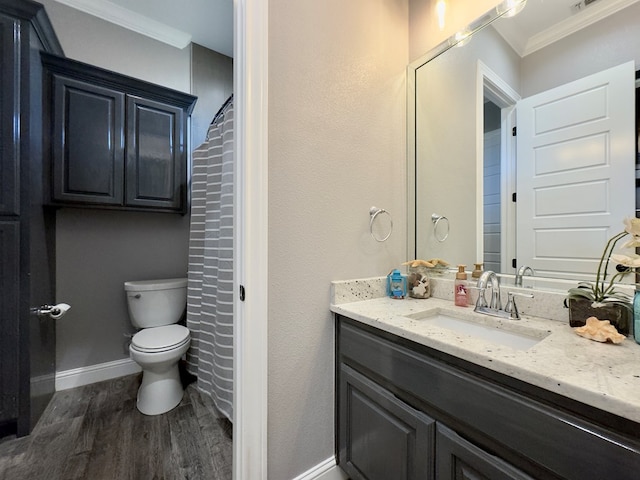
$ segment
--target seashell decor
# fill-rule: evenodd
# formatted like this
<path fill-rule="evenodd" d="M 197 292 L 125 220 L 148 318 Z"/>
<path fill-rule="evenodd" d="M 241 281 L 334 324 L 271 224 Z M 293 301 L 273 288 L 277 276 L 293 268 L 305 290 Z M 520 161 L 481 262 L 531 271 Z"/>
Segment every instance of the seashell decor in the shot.
<path fill-rule="evenodd" d="M 593 316 L 586 319 L 586 324 L 583 326 L 574 328 L 575 333 L 583 337 L 599 342 L 610 342 L 616 344 L 620 343 L 625 339 L 625 335 L 620 334 L 613 325 L 611 325 L 609 320 L 600 320 Z"/>

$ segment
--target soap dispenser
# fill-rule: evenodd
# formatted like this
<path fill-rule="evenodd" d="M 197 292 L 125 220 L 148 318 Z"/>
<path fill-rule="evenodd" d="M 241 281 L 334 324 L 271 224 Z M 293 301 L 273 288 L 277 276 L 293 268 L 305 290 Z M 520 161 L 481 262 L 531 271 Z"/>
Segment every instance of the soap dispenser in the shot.
<path fill-rule="evenodd" d="M 456 306 L 467 307 L 469 299 L 468 293 L 467 278 L 467 274 L 465 270 L 466 265 L 458 265 L 458 271 L 456 274 L 454 285 L 454 302 Z"/>
<path fill-rule="evenodd" d="M 483 272 L 483 263 L 475 263 L 475 268 L 472 273 L 472 279 L 479 279 Z"/>

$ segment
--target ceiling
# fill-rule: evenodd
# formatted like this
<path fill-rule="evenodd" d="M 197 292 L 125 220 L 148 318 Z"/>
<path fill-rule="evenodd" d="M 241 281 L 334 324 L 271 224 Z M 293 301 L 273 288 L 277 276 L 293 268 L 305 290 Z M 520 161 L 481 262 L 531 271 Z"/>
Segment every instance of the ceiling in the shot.
<path fill-rule="evenodd" d="M 498 19 L 493 25 L 518 54 L 523 57 L 552 43 L 557 40 L 610 15 L 638 1 L 639 0 L 528 0 L 521 13 L 512 18 Z"/>
<path fill-rule="evenodd" d="M 228 56 L 233 57 L 233 0 L 69 0 L 55 0 L 61 3 L 163 42 L 184 49 L 189 43 L 193 42 Z"/>

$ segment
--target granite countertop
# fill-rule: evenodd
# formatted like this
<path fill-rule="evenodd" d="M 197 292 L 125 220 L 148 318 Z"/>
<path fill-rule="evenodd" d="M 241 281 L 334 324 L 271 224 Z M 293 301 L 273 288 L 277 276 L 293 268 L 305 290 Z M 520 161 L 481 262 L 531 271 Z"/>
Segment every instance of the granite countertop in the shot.
<path fill-rule="evenodd" d="M 350 282 L 333 282 L 331 311 L 371 326 L 460 358 L 531 384 L 634 421 L 640 422 L 640 346 L 630 336 L 618 345 L 592 341 L 576 335 L 567 322 L 524 315 L 520 321 L 495 318 L 473 312 L 473 307 L 456 307 L 452 300 L 438 298 L 397 300 L 384 296 L 382 279 L 368 279 Z M 527 350 L 520 350 L 435 325 L 427 318 L 412 318 L 407 316 L 422 317 L 424 313 L 446 313 L 464 320 L 492 325 L 496 329 L 512 330 L 542 339 Z"/>

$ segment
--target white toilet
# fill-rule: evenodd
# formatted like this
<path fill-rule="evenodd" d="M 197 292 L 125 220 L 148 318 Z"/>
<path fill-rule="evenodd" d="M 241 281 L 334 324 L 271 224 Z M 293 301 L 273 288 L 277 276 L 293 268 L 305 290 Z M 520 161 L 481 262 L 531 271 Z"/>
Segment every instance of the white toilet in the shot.
<path fill-rule="evenodd" d="M 182 399 L 183 391 L 178 368 L 178 362 L 188 349 L 190 344 L 190 331 L 185 327 L 177 324 L 186 309 L 187 278 L 175 278 L 171 279 L 125 282 L 124 287 L 126 294 L 130 319 L 133 326 L 141 330 L 132 337 L 129 350 L 131 359 L 140 365 L 143 371 L 142 383 L 138 391 L 137 400 L 137 407 L 140 412 L 147 415 L 155 415 L 164 413 L 176 407 Z"/>

